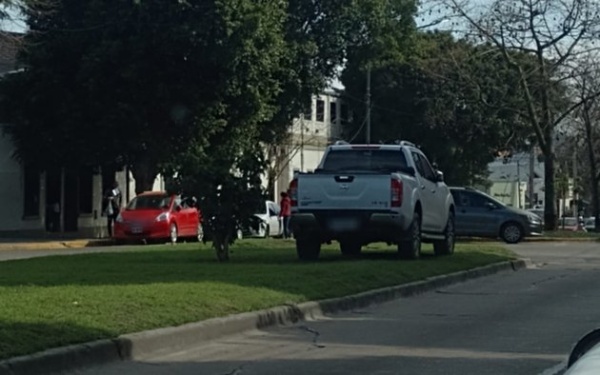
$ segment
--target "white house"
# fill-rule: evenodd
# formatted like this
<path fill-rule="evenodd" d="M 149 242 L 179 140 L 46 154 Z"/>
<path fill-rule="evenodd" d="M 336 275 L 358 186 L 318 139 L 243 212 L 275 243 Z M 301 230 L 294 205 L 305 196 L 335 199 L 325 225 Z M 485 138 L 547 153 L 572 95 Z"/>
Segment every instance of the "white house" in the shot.
<path fill-rule="evenodd" d="M 534 158 L 533 163 L 533 204 L 529 204 L 529 191 L 531 163 L 530 155 L 525 153 L 517 154 L 506 160 L 499 158 L 488 165 L 489 174 L 488 179 L 491 184 L 488 193 L 495 198 L 508 205 L 517 208 L 544 207 L 544 165 Z"/>
<path fill-rule="evenodd" d="M 523 209 L 531 207 L 541 209 L 545 206 L 545 181 L 544 183 L 545 170 L 543 162 L 538 162 L 539 151 L 533 159 L 533 204 L 529 204 L 529 193 L 531 162 L 530 155 L 526 153 L 517 154 L 506 160 L 499 158 L 488 165 L 489 174 L 487 179 L 490 183 L 487 193 L 509 206 Z M 573 187 L 573 180 L 569 179 L 568 189 L 565 197 L 557 200 L 556 204 L 558 215 L 571 215 L 572 203 L 574 198 Z"/>
<path fill-rule="evenodd" d="M 291 136 L 289 144 L 281 146 L 284 150 L 280 157 L 280 167 L 274 188 L 274 195 L 278 197 L 278 192 L 287 190 L 290 182 L 293 178 L 294 172 L 298 171 L 305 172 L 313 171 L 319 164 L 327 146 L 342 137 L 342 124 L 350 119 L 350 112 L 348 106 L 344 104 L 338 95 L 332 91 L 328 91 L 313 97 L 310 110 L 294 119 L 290 127 Z"/>
<path fill-rule="evenodd" d="M 3 210 L 0 210 L 0 237 L 19 237 L 38 236 L 48 232 L 63 232 L 98 238 L 106 236 L 106 217 L 102 217 L 102 196 L 114 181 L 118 182 L 123 194 L 123 205 L 134 196 L 135 182 L 130 172 L 125 169 L 119 170 L 102 170 L 98 168 L 82 168 L 77 170 L 58 168 L 41 171 L 24 166 L 13 158 L 14 147 L 9 137 L 0 132 L 0 194 L 3 198 Z M 164 181 L 157 177 L 153 190 L 164 190 Z"/>

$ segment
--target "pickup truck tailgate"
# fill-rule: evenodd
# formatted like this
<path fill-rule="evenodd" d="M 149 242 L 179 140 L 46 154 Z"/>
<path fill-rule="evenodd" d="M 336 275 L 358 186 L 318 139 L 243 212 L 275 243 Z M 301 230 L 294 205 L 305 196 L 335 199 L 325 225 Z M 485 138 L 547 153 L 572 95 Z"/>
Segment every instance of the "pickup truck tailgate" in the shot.
<path fill-rule="evenodd" d="M 322 174 L 300 175 L 298 181 L 298 208 L 300 212 L 307 210 L 313 211 L 318 210 L 385 210 L 390 208 L 391 202 L 391 175 L 382 174 L 338 173 L 336 174 Z"/>

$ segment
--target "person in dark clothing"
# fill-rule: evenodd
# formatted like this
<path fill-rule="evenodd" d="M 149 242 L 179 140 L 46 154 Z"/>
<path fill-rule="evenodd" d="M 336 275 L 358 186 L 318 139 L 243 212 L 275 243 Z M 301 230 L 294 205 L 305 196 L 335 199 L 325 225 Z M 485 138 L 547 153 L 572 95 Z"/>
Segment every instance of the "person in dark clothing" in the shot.
<path fill-rule="evenodd" d="M 107 228 L 109 237 L 112 237 L 113 233 L 113 224 L 115 220 L 119 214 L 122 202 L 122 196 L 119 187 L 118 182 L 115 181 L 112 186 L 112 188 L 107 191 L 104 196 L 104 213 L 107 218 Z"/>
<path fill-rule="evenodd" d="M 282 221 L 283 229 L 283 239 L 291 238 L 291 234 L 289 225 L 291 214 L 291 201 L 288 194 L 285 192 L 281 192 L 280 197 L 281 195 L 280 210 L 280 217 Z"/>

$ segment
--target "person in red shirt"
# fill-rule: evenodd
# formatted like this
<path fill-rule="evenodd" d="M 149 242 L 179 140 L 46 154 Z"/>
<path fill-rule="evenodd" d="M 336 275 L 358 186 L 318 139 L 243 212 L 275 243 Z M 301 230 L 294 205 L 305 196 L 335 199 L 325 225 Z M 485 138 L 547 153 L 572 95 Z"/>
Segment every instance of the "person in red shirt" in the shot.
<path fill-rule="evenodd" d="M 290 230 L 289 225 L 291 214 L 291 201 L 287 192 L 280 192 L 281 199 L 280 204 L 280 213 L 279 215 L 282 221 L 283 229 L 283 239 L 291 238 L 291 234 Z"/>

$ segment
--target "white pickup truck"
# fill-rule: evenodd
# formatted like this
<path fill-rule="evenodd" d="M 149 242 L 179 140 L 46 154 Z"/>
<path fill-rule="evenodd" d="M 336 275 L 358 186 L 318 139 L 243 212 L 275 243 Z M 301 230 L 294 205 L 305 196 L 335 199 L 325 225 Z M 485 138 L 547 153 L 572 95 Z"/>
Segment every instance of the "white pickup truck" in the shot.
<path fill-rule="evenodd" d="M 404 141 L 391 145 L 351 145 L 342 141 L 328 147 L 315 173 L 298 173 L 290 184 L 290 196 L 292 203 L 291 229 L 296 240 L 297 256 L 302 260 L 318 260 L 322 243 L 329 243 L 334 240 L 339 241 L 342 254 L 351 256 L 360 254 L 362 246 L 375 242 L 384 242 L 397 245 L 399 254 L 404 258 L 415 259 L 420 256 L 422 242 L 433 242 L 436 255 L 452 254 L 454 250 L 455 235 L 453 198 L 443 179 L 443 174 L 433 168 L 421 150 L 409 142 Z"/>

